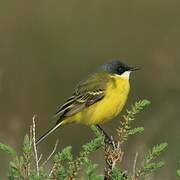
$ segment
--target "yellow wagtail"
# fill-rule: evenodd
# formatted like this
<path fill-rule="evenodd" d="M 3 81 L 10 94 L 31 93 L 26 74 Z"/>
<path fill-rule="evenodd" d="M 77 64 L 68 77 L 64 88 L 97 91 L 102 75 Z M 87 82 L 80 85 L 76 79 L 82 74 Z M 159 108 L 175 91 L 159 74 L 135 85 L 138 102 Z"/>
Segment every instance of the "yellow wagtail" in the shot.
<path fill-rule="evenodd" d="M 63 125 L 75 122 L 80 123 L 87 125 L 93 125 L 91 124 L 97 125 L 102 124 L 116 117 L 122 110 L 127 100 L 128 95 L 130 90 L 129 77 L 131 72 L 139 69 L 139 67 L 131 67 L 117 60 L 114 60 L 101 66 L 98 71 L 91 75 L 85 80 L 79 83 L 75 89 L 74 93 L 59 109 L 56 114 L 58 119 L 54 127 L 52 128 L 42 136 L 39 139 L 36 143 L 37 144 L 43 140 L 58 128 Z"/>

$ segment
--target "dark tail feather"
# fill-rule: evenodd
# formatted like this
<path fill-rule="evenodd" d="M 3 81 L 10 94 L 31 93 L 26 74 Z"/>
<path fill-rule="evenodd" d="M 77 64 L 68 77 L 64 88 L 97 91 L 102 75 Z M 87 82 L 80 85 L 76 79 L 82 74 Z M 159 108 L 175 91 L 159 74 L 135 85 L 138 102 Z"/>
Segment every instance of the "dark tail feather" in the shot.
<path fill-rule="evenodd" d="M 36 145 L 37 145 L 41 142 L 52 133 L 58 128 L 62 125 L 63 125 L 64 121 L 61 121 L 61 122 L 57 124 L 49 130 L 44 134 L 36 141 Z"/>

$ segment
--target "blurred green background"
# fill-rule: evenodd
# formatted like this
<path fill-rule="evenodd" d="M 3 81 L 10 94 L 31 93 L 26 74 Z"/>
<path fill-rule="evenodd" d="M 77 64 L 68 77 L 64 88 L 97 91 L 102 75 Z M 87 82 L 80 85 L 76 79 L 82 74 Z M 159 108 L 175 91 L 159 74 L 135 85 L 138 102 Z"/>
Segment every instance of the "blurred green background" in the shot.
<path fill-rule="evenodd" d="M 132 90 L 130 96 L 127 107 L 136 100 L 145 98 L 150 100 L 152 103 L 149 109 L 139 115 L 137 124 L 145 127 L 145 133 L 141 136 L 139 135 L 131 138 L 126 148 L 126 159 L 123 166 L 128 169 L 132 169 L 132 163 L 137 150 L 141 156 L 154 144 L 166 141 L 169 145 L 168 150 L 163 157 L 167 162 L 167 166 L 150 179 L 176 179 L 176 170 L 180 156 L 180 126 L 179 115 L 180 85 L 179 81 L 180 71 L 180 0 L 150 0 L 152 1 L 138 0 L 134 1 L 130 0 L 100 0 L 82 1 L 84 0 L 24 1 L 20 0 L 18 1 L 0 1 L 0 120 L 1 124 L 0 129 L 0 142 L 8 144 L 19 150 L 23 140 L 24 134 L 29 131 L 29 127 L 32 122 L 32 116 L 37 113 L 37 135 L 41 135 L 45 130 L 52 126 L 52 116 L 56 110 L 58 105 L 64 102 L 68 96 L 72 94 L 74 87 L 76 83 L 103 63 L 113 58 L 117 58 L 124 61 L 129 64 L 143 66 L 142 70 L 132 76 L 131 81 Z M 72 145 L 76 154 L 79 151 L 82 144 L 88 141 L 92 136 L 92 132 L 86 127 L 82 125 L 70 125 L 61 129 L 47 139 L 48 140 L 40 145 L 40 149 L 46 157 L 50 153 L 57 138 L 60 138 L 60 143 L 59 150 L 68 145 Z M 0 152 L 0 175 L 1 179 L 5 179 L 6 172 L 8 168 L 9 157 Z M 111 134 L 115 134 L 115 128 L 119 125 L 119 120 L 123 117 L 119 116 L 116 121 L 103 125 L 104 129 Z M 93 157 L 96 162 L 103 163 L 103 156 L 100 150 Z M 101 166 L 98 171 L 103 171 Z"/>

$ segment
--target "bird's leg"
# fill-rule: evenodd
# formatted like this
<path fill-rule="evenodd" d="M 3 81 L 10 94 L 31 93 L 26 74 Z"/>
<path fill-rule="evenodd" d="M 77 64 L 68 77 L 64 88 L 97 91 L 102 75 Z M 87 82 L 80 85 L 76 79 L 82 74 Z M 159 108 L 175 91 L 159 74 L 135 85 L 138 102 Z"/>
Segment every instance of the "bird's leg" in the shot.
<path fill-rule="evenodd" d="M 112 137 L 111 137 L 102 129 L 100 125 L 97 125 L 97 127 L 101 130 L 105 137 L 105 142 L 106 144 L 110 144 L 110 145 L 114 146 L 113 139 Z"/>

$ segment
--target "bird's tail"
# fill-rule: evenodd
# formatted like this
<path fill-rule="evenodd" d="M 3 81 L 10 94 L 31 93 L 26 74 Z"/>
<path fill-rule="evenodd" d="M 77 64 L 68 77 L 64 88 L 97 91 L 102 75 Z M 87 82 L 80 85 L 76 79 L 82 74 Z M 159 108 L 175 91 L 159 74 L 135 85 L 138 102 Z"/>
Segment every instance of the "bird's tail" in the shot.
<path fill-rule="evenodd" d="M 52 133 L 56 130 L 62 125 L 64 124 L 64 121 L 61 121 L 61 122 L 55 125 L 55 126 L 50 129 L 44 134 L 36 141 L 36 145 L 37 145 L 50 135 Z"/>

